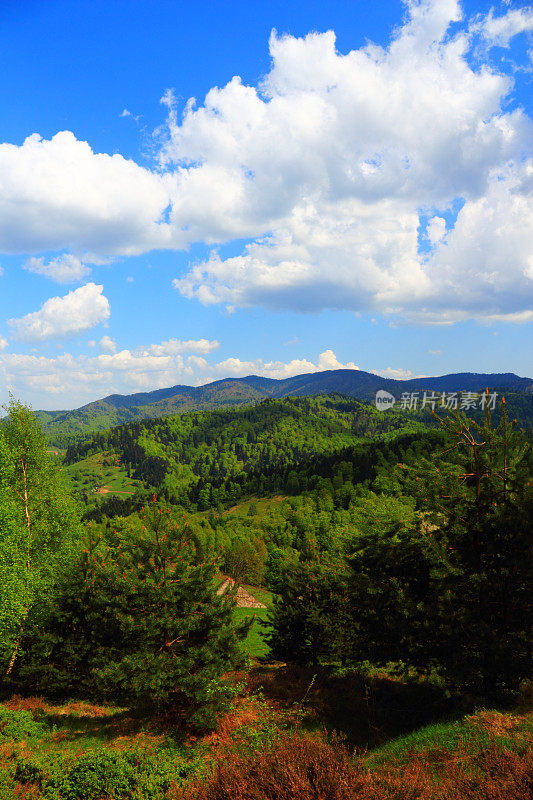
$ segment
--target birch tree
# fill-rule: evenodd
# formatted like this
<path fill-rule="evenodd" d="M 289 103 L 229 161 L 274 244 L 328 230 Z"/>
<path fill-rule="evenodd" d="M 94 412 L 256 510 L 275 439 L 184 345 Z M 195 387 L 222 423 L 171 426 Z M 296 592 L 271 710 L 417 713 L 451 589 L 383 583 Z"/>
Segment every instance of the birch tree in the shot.
<path fill-rule="evenodd" d="M 77 524 L 73 505 L 61 484 L 58 473 L 47 452 L 44 435 L 36 417 L 30 408 L 11 398 L 10 403 L 4 407 L 7 416 L 0 425 L 0 606 L 0 657 L 6 664 L 6 676 L 11 673 L 17 656 L 21 637 L 29 613 L 36 602 L 45 600 L 53 585 L 56 572 L 68 549 L 68 545 L 76 534 Z"/>

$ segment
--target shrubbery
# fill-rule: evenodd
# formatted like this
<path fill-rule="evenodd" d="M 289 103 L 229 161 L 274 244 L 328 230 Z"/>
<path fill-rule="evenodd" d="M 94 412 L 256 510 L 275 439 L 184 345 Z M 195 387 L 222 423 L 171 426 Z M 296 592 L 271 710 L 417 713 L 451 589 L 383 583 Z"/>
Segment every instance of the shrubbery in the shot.
<path fill-rule="evenodd" d="M 460 800 L 529 800 L 532 779 L 531 750 L 527 745 L 504 747 L 490 739 L 486 747 L 465 750 L 460 745 L 445 751 L 411 750 L 408 763 L 399 763 L 390 757 L 380 766 L 369 769 L 363 758 L 352 759 L 342 742 L 334 739 L 330 744 L 319 736 L 288 734 L 268 749 L 245 755 L 234 753 L 219 763 L 213 776 L 185 791 L 183 800 Z"/>
<path fill-rule="evenodd" d="M 54 762 L 17 756 L 13 773 L 6 778 L 6 787 L 13 786 L 15 782 L 37 786 L 46 800 L 99 800 L 104 797 L 110 800 L 133 800 L 137 799 L 164 800 L 172 788 L 177 788 L 188 777 L 201 769 L 201 760 L 182 758 L 180 763 L 175 754 L 165 754 L 164 749 L 149 752 L 145 750 L 113 750 L 102 747 L 87 752 L 75 758 L 63 757 Z M 0 783 L 0 800 L 5 800 L 2 796 Z"/>

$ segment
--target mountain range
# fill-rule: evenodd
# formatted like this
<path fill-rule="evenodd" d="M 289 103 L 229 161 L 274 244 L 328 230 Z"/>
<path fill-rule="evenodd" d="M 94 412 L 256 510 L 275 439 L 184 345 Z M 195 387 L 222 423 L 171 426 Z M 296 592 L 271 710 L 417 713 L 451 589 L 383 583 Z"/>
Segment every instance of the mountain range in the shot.
<path fill-rule="evenodd" d="M 487 387 L 494 391 L 530 394 L 533 403 L 533 379 L 509 373 L 484 374 L 480 373 L 457 373 L 440 376 L 397 380 L 358 370 L 345 369 L 303 374 L 285 379 L 274 379 L 252 375 L 241 378 L 226 378 L 197 387 L 182 385 L 127 395 L 114 394 L 72 410 L 36 411 L 49 441 L 60 447 L 72 439 L 135 420 L 161 417 L 193 411 L 254 404 L 268 398 L 278 399 L 289 396 L 304 396 L 338 392 L 370 403 L 379 389 L 391 392 L 398 400 L 403 392 L 419 392 L 428 391 L 447 392 L 462 391 L 481 392 Z"/>

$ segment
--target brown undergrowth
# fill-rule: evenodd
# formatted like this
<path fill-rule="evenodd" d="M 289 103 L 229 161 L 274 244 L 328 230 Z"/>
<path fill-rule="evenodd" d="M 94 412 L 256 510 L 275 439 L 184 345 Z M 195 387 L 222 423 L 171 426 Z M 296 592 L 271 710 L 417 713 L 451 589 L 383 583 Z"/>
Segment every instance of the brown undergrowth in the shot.
<path fill-rule="evenodd" d="M 329 743 L 318 735 L 290 733 L 286 735 L 268 751 L 246 754 L 231 754 L 217 764 L 216 770 L 210 779 L 189 787 L 183 796 L 185 800 L 291 800 L 530 800 L 532 787 L 532 749 L 516 752 L 494 746 L 473 754 L 460 751 L 436 754 L 422 751 L 405 764 L 390 763 L 373 770 L 368 769 L 364 757 L 352 759 L 343 744 L 336 739 Z"/>
<path fill-rule="evenodd" d="M 41 792 L 29 767 L 43 776 L 58 758 L 72 777 L 66 789 L 57 771 L 52 774 L 57 798 L 79 797 L 102 800 L 119 797 L 140 800 L 270 800 L 530 800 L 532 796 L 532 716 L 521 703 L 511 712 L 481 709 L 459 719 L 437 714 L 440 700 L 431 687 L 406 685 L 383 676 L 366 679 L 355 676 L 334 677 L 280 665 L 233 676 L 238 684 L 247 681 L 249 688 L 236 697 L 232 710 L 220 718 L 217 730 L 198 738 L 176 728 L 170 716 L 135 718 L 127 710 L 78 701 L 57 705 L 38 697 L 13 697 L 2 705 L 14 712 L 31 715 L 26 734 L 0 745 L 0 765 L 12 770 L 11 796 L 36 800 L 46 797 L 41 779 Z M 77 765 L 98 769 L 129 770 L 132 756 L 143 758 L 145 776 L 131 793 L 72 794 Z M 429 698 L 436 703 L 432 709 L 415 707 Z M 419 720 L 433 716 L 433 723 L 421 728 Z M 32 733 L 31 716 L 41 728 Z M 12 797 L 3 793 L 0 779 L 0 800 Z M 158 781 L 158 791 L 154 794 L 153 781 Z M 386 721 L 387 706 L 392 716 Z"/>

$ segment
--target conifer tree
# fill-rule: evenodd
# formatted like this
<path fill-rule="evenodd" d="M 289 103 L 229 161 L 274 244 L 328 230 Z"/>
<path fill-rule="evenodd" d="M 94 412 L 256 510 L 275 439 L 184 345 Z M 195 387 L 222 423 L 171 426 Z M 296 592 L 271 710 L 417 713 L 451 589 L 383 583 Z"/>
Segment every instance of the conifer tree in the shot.
<path fill-rule="evenodd" d="M 350 585 L 354 617 L 352 625 L 354 654 L 382 663 L 401 660 L 423 670 L 437 669 L 453 689 L 486 697 L 516 689 L 528 672 L 530 661 L 528 610 L 530 605 L 532 492 L 525 437 L 507 419 L 504 400 L 499 425 L 493 426 L 488 403 L 483 425 L 458 412 L 442 421 L 447 443 L 431 460 L 421 459 L 416 465 L 398 465 L 408 477 L 412 492 L 419 502 L 420 522 L 414 530 L 402 525 L 354 540 Z"/>
<path fill-rule="evenodd" d="M 341 643 L 345 629 L 346 596 L 345 567 L 341 560 L 317 551 L 315 546 L 306 547 L 297 562 L 287 557 L 285 565 L 278 565 L 277 587 L 272 610 L 266 625 L 270 630 L 266 637 L 276 658 L 299 663 L 317 665 L 320 659 L 336 657 L 343 649 Z"/>
<path fill-rule="evenodd" d="M 54 611 L 44 623 L 38 642 L 28 643 L 30 653 L 26 668 L 20 670 L 23 681 L 47 681 L 47 689 L 70 692 L 77 687 L 95 696 L 111 698 L 133 705 L 167 710 L 197 728 L 210 727 L 231 696 L 231 686 L 221 678 L 224 673 L 242 664 L 244 659 L 241 642 L 248 632 L 249 624 L 233 625 L 234 592 L 217 597 L 215 577 L 220 559 L 211 546 L 205 553 L 185 520 L 175 524 L 167 508 L 160 508 L 154 495 L 152 503 L 141 511 L 142 534 L 120 535 L 113 531 L 107 541 L 102 535 L 89 532 L 75 570 L 66 577 L 63 593 L 58 599 Z"/>

